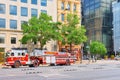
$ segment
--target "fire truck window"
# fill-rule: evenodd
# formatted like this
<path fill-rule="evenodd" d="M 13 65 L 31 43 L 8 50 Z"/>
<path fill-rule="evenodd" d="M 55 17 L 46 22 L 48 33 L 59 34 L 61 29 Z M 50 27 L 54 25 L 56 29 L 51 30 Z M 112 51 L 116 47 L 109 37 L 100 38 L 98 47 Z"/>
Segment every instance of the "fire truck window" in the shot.
<path fill-rule="evenodd" d="M 14 56 L 14 53 L 11 53 L 11 56 Z"/>
<path fill-rule="evenodd" d="M 22 56 L 25 56 L 25 53 L 22 53 Z"/>
<path fill-rule="evenodd" d="M 20 53 L 18 53 L 18 56 L 20 56 Z"/>

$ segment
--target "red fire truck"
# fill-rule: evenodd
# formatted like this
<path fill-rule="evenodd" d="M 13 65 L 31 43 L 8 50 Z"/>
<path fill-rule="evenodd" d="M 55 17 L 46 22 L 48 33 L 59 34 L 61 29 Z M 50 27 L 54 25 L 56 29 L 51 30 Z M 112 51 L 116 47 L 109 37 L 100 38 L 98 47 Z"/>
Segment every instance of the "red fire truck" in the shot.
<path fill-rule="evenodd" d="M 11 66 L 13 68 L 17 68 L 21 66 L 25 66 L 28 65 L 30 67 L 38 67 L 40 64 L 45 65 L 43 64 L 58 65 L 70 65 L 71 63 L 75 63 L 76 59 L 76 56 L 74 55 L 70 55 L 69 53 L 65 52 L 55 52 L 43 50 L 36 49 L 31 52 L 33 53 L 28 53 L 28 50 L 24 48 L 15 48 L 13 49 L 12 49 L 6 52 L 5 61 L 5 65 L 7 66 Z"/>

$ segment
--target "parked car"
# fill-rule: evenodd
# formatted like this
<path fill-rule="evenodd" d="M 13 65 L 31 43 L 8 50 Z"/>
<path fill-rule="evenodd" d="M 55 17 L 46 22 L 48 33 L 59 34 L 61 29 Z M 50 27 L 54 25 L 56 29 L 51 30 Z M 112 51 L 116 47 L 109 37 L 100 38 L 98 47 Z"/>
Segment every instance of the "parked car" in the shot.
<path fill-rule="evenodd" d="M 113 59 L 117 60 L 120 60 L 120 55 L 118 55 Z"/>

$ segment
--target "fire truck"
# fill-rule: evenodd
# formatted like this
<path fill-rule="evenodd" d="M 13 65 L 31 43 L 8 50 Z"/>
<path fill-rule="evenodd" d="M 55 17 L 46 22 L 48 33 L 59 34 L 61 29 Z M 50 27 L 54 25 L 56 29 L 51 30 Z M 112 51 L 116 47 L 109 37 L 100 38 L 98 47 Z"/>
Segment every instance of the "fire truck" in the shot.
<path fill-rule="evenodd" d="M 36 49 L 35 49 L 30 53 L 27 52 L 29 51 L 25 48 L 12 48 L 12 49 L 6 52 L 5 61 L 5 65 L 7 66 L 11 66 L 13 68 L 17 68 L 21 66 L 25 66 L 28 65 L 30 67 L 37 67 L 41 64 L 42 65 L 46 64 L 53 65 L 70 65 L 71 63 L 75 63 L 76 59 L 76 56 L 74 55 L 70 55 L 69 53 L 65 52 L 49 51 Z"/>

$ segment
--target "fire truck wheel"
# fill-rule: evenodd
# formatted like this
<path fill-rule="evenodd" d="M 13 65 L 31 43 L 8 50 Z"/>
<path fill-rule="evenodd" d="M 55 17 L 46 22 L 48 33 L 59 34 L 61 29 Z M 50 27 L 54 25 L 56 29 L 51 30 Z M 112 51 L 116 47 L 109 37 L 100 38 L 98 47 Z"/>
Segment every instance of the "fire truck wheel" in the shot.
<path fill-rule="evenodd" d="M 19 68 L 21 64 L 20 63 L 19 61 L 15 61 L 14 66 L 11 67 L 18 68 Z"/>
<path fill-rule="evenodd" d="M 70 65 L 70 60 L 68 58 L 66 61 L 66 65 Z"/>
<path fill-rule="evenodd" d="M 39 61 L 38 60 L 34 60 L 33 65 L 33 67 L 38 67 L 39 65 Z"/>

